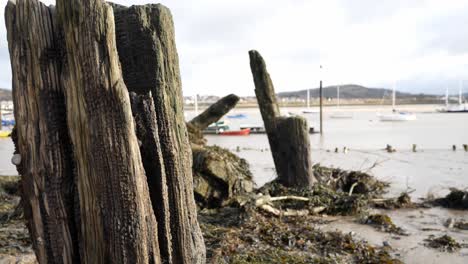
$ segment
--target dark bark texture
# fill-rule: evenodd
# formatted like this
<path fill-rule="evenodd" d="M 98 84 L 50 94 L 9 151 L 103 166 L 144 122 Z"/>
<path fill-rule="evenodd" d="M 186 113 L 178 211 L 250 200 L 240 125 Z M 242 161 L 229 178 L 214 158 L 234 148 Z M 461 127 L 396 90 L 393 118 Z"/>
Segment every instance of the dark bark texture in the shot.
<path fill-rule="evenodd" d="M 15 2 L 9 1 L 5 9 L 5 16 L 12 69 L 12 86 L 15 109 L 16 128 L 13 136 L 17 152 L 23 157 L 17 171 L 22 175 L 22 187 L 24 210 L 36 255 L 39 263 L 79 263 L 79 254 L 76 242 L 77 236 L 74 212 L 74 198 L 72 152 L 66 122 L 64 87 L 61 81 L 62 57 L 60 38 L 56 31 L 57 23 L 54 10 L 35 0 L 19 0 Z"/>
<path fill-rule="evenodd" d="M 193 193 L 192 162 L 192 156 L 183 113 L 183 102 L 178 57 L 175 42 L 173 22 L 170 10 L 161 5 L 151 5 L 126 7 L 114 5 L 114 10 L 116 19 L 117 45 L 123 72 L 123 76 L 129 90 L 139 96 L 154 101 L 154 109 L 139 109 L 143 112 L 136 111 L 133 115 L 140 116 L 139 121 L 146 124 L 146 130 L 155 130 L 158 134 L 146 139 L 140 139 L 143 144 L 147 143 L 156 146 L 161 153 L 162 157 L 161 171 L 154 171 L 152 175 L 148 174 L 148 178 L 157 182 L 155 186 L 150 186 L 150 193 L 164 192 L 158 195 L 165 196 L 164 181 L 167 185 L 167 197 L 157 203 L 154 207 L 165 208 L 167 200 L 169 210 L 164 214 L 157 217 L 165 218 L 169 217 L 169 226 L 159 229 L 159 236 L 163 244 L 161 252 L 164 261 L 175 263 L 205 263 L 205 247 L 197 219 L 196 208 Z M 141 152 L 144 160 L 159 159 L 157 154 Z M 156 114 L 156 124 L 143 120 L 151 117 L 150 111 Z M 170 228 L 170 238 L 166 231 Z"/>
<path fill-rule="evenodd" d="M 303 188 L 312 186 L 316 180 L 313 175 L 312 168 L 310 144 L 307 121 L 300 117 L 293 117 L 285 118 L 280 116 L 280 112 L 275 93 L 273 84 L 263 59 L 257 51 L 253 50 L 249 52 L 251 70 L 255 86 L 255 91 L 260 110 L 264 123 L 278 176 L 279 181 L 286 186 Z"/>
<path fill-rule="evenodd" d="M 183 115 L 181 85 L 172 18 L 168 9 L 160 5 L 150 5 L 130 8 L 115 6 L 116 11 L 102 0 L 57 0 L 57 7 L 47 7 L 36 0 L 16 0 L 8 3 L 5 14 L 13 76 L 13 93 L 17 126 L 13 134 L 16 151 L 23 158 L 16 168 L 22 176 L 23 196 L 25 212 L 38 261 L 44 263 L 205 263 L 205 249 L 198 223 L 193 193 L 192 158 Z M 118 50 L 121 54 L 122 66 L 119 59 Z"/>
<path fill-rule="evenodd" d="M 79 194 L 81 228 L 80 245 L 82 252 L 82 262 L 87 263 L 160 263 L 157 233 L 157 225 L 151 204 L 145 173 L 142 163 L 131 110 L 129 95 L 122 77 L 116 45 L 113 9 L 101 0 L 59 0 L 56 5 L 64 31 L 64 36 L 67 52 L 67 63 L 64 74 L 69 132 L 74 146 L 77 174 L 77 187 Z"/>
<path fill-rule="evenodd" d="M 205 111 L 194 118 L 190 122 L 191 125 L 200 130 L 204 130 L 211 124 L 216 122 L 220 119 L 226 114 L 233 108 L 235 107 L 238 102 L 240 98 L 234 94 L 230 94 L 222 98 L 215 103 L 208 107 Z"/>

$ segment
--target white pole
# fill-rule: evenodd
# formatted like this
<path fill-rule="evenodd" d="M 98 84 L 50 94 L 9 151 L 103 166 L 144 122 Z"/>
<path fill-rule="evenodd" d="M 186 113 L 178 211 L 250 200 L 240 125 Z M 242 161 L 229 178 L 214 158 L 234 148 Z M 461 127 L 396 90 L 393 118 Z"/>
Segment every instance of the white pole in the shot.
<path fill-rule="evenodd" d="M 448 109 L 449 103 L 449 90 L 447 86 L 446 88 L 446 95 L 445 99 L 446 109 Z"/>
<path fill-rule="evenodd" d="M 340 86 L 337 86 L 337 106 L 339 109 L 340 105 Z"/>
<path fill-rule="evenodd" d="M 196 94 L 194 98 L 194 102 L 195 114 L 197 117 L 198 113 L 198 94 Z"/>
<path fill-rule="evenodd" d="M 307 108 L 311 107 L 310 106 L 310 89 L 307 89 L 307 100 L 306 98 L 307 104 Z"/>
<path fill-rule="evenodd" d="M 459 82 L 459 105 L 463 104 L 462 103 L 462 87 L 463 85 L 461 79 Z"/>
<path fill-rule="evenodd" d="M 394 82 L 393 87 L 392 102 L 392 110 L 395 110 L 395 106 L 396 94 L 396 82 Z"/>

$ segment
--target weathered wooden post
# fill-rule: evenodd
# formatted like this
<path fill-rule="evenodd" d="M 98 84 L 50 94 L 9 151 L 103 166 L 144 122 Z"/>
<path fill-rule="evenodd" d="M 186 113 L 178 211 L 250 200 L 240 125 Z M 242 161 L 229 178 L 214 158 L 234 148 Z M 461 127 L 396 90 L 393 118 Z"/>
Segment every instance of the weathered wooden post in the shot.
<path fill-rule="evenodd" d="M 117 48 L 123 72 L 123 77 L 128 89 L 132 94 L 133 113 L 137 123 L 137 134 L 141 142 L 142 157 L 148 179 L 153 208 L 159 223 L 158 233 L 162 259 L 166 263 L 205 263 L 205 247 L 198 221 L 193 191 L 192 162 L 192 155 L 183 113 L 183 105 L 182 90 L 172 16 L 169 9 L 159 4 L 147 4 L 149 5 L 126 7 L 114 4 L 114 9 L 116 28 Z"/>
<path fill-rule="evenodd" d="M 172 19 L 167 8 L 155 5 L 131 9 L 140 14 L 130 12 L 129 16 L 146 17 L 151 23 L 152 29 L 132 24 L 146 33 L 138 32 L 129 47 L 138 49 L 153 46 L 147 53 L 134 52 L 137 64 L 149 67 L 142 69 L 122 62 L 122 72 L 117 51 L 113 8 L 101 0 L 57 0 L 57 8 L 47 7 L 36 0 L 17 0 L 8 2 L 5 13 L 13 77 L 13 90 L 17 127 L 13 136 L 20 158 L 14 160 L 22 179 L 26 216 L 38 262 L 44 263 L 204 263 L 205 254 L 203 241 L 198 225 L 192 187 L 191 154 L 184 122 L 179 71 L 173 33 Z M 132 83 L 131 74 L 142 76 L 143 83 Z M 142 63 L 142 56 L 146 56 L 152 63 Z M 128 91 L 132 91 L 132 102 Z"/>
<path fill-rule="evenodd" d="M 279 107 L 277 102 L 273 84 L 267 71 L 265 63 L 260 54 L 253 50 L 249 52 L 251 69 L 255 85 L 255 91 L 261 113 L 264 123 L 278 176 L 279 181 L 286 186 L 303 188 L 312 186 L 316 180 L 313 175 L 312 168 L 310 144 L 307 121 L 301 117 L 281 117 Z"/>
<path fill-rule="evenodd" d="M 55 11 L 36 0 L 19 0 L 15 2 L 9 1 L 5 9 L 5 18 L 12 71 L 12 88 L 16 126 L 13 137 L 21 163 L 16 164 L 22 179 L 22 189 L 24 210 L 37 259 L 41 263 L 79 263 L 78 245 L 73 243 L 78 237 L 77 231 L 78 223 L 75 218 L 73 205 L 75 197 L 72 155 L 66 120 L 66 113 L 64 93 L 64 87 L 61 81 L 61 71 L 63 63 L 58 35 L 54 30 L 57 26 Z"/>
<path fill-rule="evenodd" d="M 160 255 L 157 234 L 157 225 L 150 199 L 146 179 L 134 126 L 128 91 L 123 80 L 116 45 L 113 9 L 102 0 L 57 0 L 57 10 L 63 30 L 67 62 L 63 77 L 65 84 L 68 129 L 74 148 L 79 200 L 81 261 L 85 263 L 104 263 L 108 262 L 121 263 L 137 263 L 160 262 Z"/>

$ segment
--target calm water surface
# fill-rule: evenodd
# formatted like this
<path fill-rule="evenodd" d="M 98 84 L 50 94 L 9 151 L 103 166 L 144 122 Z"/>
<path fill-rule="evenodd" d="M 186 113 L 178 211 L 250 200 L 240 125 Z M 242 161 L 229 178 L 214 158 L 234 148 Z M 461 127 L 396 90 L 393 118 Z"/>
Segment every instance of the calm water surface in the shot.
<path fill-rule="evenodd" d="M 447 191 L 447 187 L 468 187 L 468 152 L 463 151 L 462 144 L 468 144 L 468 114 L 446 114 L 432 112 L 437 106 L 411 106 L 411 110 L 417 113 L 417 120 L 406 122 L 382 122 L 378 120 L 377 112 L 389 112 L 389 109 L 353 107 L 341 108 L 340 111 L 347 111 L 353 113 L 353 119 L 334 119 L 329 116 L 337 108 L 326 108 L 324 116 L 324 135 L 314 134 L 310 135 L 312 147 L 312 160 L 316 163 L 348 169 L 369 171 L 378 177 L 392 182 L 391 194 L 399 193 L 410 188 L 416 189 L 413 195 L 424 196 L 430 192 L 436 194 Z M 225 136 L 207 135 L 208 143 L 218 145 L 233 150 L 239 146 L 241 150 L 237 154 L 245 159 L 250 163 L 256 183 L 260 185 L 274 178 L 275 174 L 273 167 L 273 163 L 266 135 L 234 136 Z M 229 114 L 242 113 L 248 116 L 244 119 L 226 119 L 232 129 L 238 129 L 241 124 L 261 124 L 261 117 L 258 109 L 235 109 Z M 319 114 L 301 114 L 308 119 L 310 125 L 319 130 Z M 396 153 L 387 153 L 384 149 L 387 143 L 398 149 Z M 281 109 L 282 113 L 292 112 L 300 114 L 302 109 L 295 108 Z M 412 144 L 417 144 L 418 152 L 412 153 Z M 457 151 L 452 151 L 452 145 L 457 145 Z M 343 153 L 344 146 L 349 149 L 348 153 Z M 188 117 L 194 116 L 193 112 L 188 112 Z M 334 152 L 335 148 L 339 148 L 339 153 Z"/>

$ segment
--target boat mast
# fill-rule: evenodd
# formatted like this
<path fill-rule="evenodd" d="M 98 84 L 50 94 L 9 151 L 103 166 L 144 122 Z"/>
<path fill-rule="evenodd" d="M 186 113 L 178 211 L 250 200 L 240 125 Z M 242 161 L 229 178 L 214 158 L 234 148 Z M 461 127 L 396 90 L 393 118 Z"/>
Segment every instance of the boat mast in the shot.
<path fill-rule="evenodd" d="M 459 82 L 459 105 L 462 105 L 462 88 L 463 84 L 461 80 Z"/>
<path fill-rule="evenodd" d="M 307 89 L 307 99 L 306 97 L 307 104 L 307 108 L 310 108 L 310 89 Z"/>
<path fill-rule="evenodd" d="M 340 105 L 340 86 L 337 86 L 337 106 L 339 109 Z"/>
<path fill-rule="evenodd" d="M 446 109 L 448 109 L 449 103 L 449 90 L 447 86 L 446 88 L 446 94 L 445 99 Z"/>
<path fill-rule="evenodd" d="M 198 114 L 198 95 L 197 93 L 194 97 L 194 104 L 195 116 L 199 115 Z"/>
<path fill-rule="evenodd" d="M 392 110 L 395 110 L 395 106 L 396 94 L 396 82 L 394 82 L 393 86 L 392 101 Z"/>

